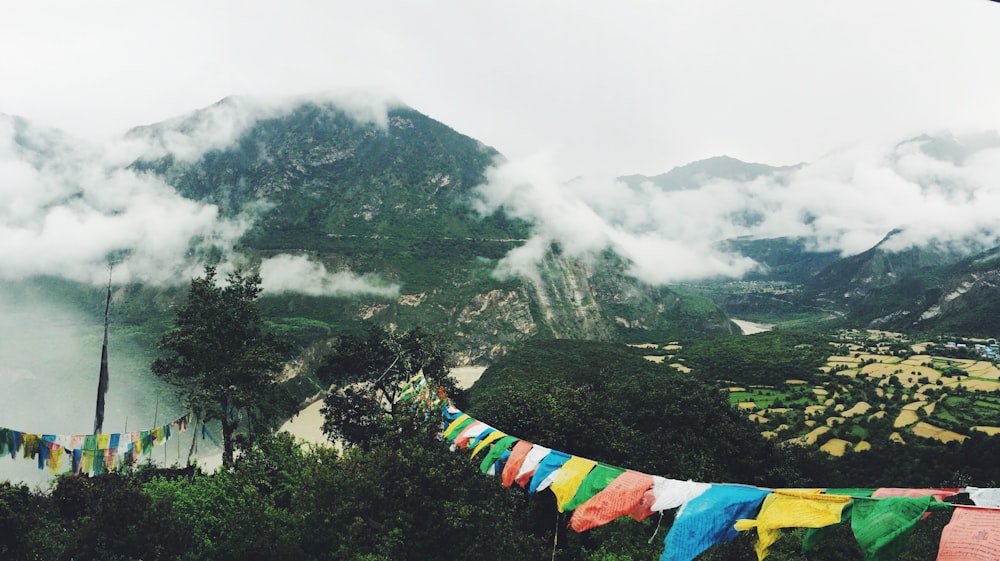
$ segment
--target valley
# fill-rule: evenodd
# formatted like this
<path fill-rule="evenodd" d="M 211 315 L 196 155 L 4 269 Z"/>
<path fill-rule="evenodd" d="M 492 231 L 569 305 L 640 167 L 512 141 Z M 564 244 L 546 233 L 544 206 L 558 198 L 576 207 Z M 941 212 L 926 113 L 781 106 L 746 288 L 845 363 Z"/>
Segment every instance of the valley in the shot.
<path fill-rule="evenodd" d="M 902 334 L 882 331 L 849 329 L 840 331 L 829 342 L 829 355 L 815 371 L 804 367 L 801 379 L 790 378 L 773 384 L 742 384 L 720 381 L 720 385 L 728 394 L 730 404 L 755 423 L 766 438 L 790 444 L 815 447 L 833 456 L 902 444 L 932 440 L 943 444 L 965 441 L 974 435 L 992 435 L 1000 432 L 1000 369 L 989 351 L 995 340 L 983 339 L 966 342 L 912 340 Z M 683 349 L 674 345 L 668 358 L 679 366 L 685 363 Z M 695 369 L 693 375 L 712 375 Z"/>

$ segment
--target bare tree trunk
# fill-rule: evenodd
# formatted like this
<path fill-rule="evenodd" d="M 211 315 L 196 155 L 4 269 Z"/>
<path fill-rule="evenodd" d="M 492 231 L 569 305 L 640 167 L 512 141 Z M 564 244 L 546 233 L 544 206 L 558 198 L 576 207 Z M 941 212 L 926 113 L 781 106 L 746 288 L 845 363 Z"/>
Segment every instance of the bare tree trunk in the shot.
<path fill-rule="evenodd" d="M 233 467 L 234 451 L 234 447 L 233 436 L 235 424 L 231 422 L 226 413 L 224 411 L 221 422 L 223 441 L 223 465 L 226 469 Z"/>

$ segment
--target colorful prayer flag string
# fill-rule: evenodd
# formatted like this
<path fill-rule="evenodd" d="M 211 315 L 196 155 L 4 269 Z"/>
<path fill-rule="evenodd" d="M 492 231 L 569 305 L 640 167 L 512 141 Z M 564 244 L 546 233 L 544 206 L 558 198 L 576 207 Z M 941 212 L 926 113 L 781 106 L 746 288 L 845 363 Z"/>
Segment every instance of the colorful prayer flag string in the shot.
<path fill-rule="evenodd" d="M 581 533 L 625 515 L 641 520 L 657 512 L 678 508 L 673 525 L 665 538 L 661 561 L 690 561 L 713 545 L 732 540 L 741 531 L 757 530 L 758 538 L 755 547 L 759 561 L 765 559 L 784 528 L 809 528 L 802 549 L 813 548 L 828 529 L 851 520 L 852 531 L 867 560 L 895 560 L 919 521 L 929 516 L 931 511 L 947 510 L 954 513 L 941 537 L 938 561 L 977 561 L 1000 560 L 1000 489 L 914 489 L 900 488 L 862 489 L 770 489 L 738 484 L 719 484 L 674 480 L 609 465 L 546 448 L 509 435 L 457 409 L 440 390 L 434 391 L 420 372 L 405 385 L 400 396 L 415 409 L 429 411 L 436 408 L 443 414 L 439 438 L 451 442 L 451 449 L 471 449 L 473 457 L 486 451 L 479 468 L 485 473 L 499 475 L 505 488 L 516 483 L 532 494 L 549 488 L 554 493 L 559 511 L 574 511 L 568 526 Z M 952 505 L 943 500 L 965 491 L 977 506 Z"/>

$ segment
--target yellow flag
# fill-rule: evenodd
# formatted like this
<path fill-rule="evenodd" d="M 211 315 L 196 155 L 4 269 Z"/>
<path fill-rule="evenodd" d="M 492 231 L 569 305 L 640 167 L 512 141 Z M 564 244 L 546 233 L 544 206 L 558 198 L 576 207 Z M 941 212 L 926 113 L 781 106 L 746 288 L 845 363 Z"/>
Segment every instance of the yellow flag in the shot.
<path fill-rule="evenodd" d="M 442 436 L 446 438 L 465 420 L 469 419 L 469 415 L 463 413 L 448 425 Z"/>
<path fill-rule="evenodd" d="M 94 450 L 82 450 L 82 458 L 80 471 L 83 473 L 89 473 L 93 471 L 94 459 Z"/>
<path fill-rule="evenodd" d="M 563 512 L 564 506 L 571 501 L 585 478 L 598 462 L 573 456 L 563 464 L 558 471 L 550 488 L 555 495 L 559 512 Z"/>
<path fill-rule="evenodd" d="M 737 531 L 746 531 L 756 527 L 758 534 L 758 539 L 755 548 L 759 561 L 767 557 L 769 547 L 779 539 L 782 528 L 818 528 L 840 523 L 843 508 L 852 498 L 845 495 L 822 495 L 820 489 L 786 489 L 776 490 L 765 498 L 756 520 L 746 519 L 738 520 L 734 526 Z"/>
<path fill-rule="evenodd" d="M 483 449 L 490 444 L 508 435 L 500 431 L 495 431 L 490 433 L 479 442 L 473 450 L 471 456 L 475 456 Z"/>

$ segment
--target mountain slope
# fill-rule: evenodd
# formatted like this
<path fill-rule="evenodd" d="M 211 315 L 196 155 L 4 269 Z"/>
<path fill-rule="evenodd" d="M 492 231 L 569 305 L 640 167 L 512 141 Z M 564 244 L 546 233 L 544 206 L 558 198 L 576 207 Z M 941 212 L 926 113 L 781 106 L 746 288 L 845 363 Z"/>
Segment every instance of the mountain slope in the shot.
<path fill-rule="evenodd" d="M 538 335 L 601 340 L 661 340 L 687 330 L 729 332 L 732 328 L 724 313 L 712 301 L 646 285 L 621 275 L 626 266 L 610 253 L 586 263 L 566 258 L 558 251 L 550 252 L 540 272 L 541 281 L 493 278 L 496 262 L 528 237 L 531 225 L 496 214 L 486 217 L 475 214 L 471 202 L 497 152 L 407 107 L 390 108 L 384 123 L 360 120 L 332 103 L 304 102 L 279 113 L 249 120 L 230 143 L 213 145 L 197 158 L 155 154 L 135 161 L 134 169 L 160 176 L 186 196 L 216 204 L 229 216 L 251 211 L 259 217 L 243 241 L 245 251 L 261 259 L 279 252 L 306 255 L 331 270 L 376 275 L 401 286 L 399 297 L 336 298 L 287 293 L 267 296 L 263 305 L 278 327 L 303 340 L 370 320 L 404 328 L 418 324 L 459 338 L 457 349 L 463 361 L 480 362 L 502 353 L 511 342 Z M 157 141 L 198 127 L 198 114 L 132 131 L 134 138 Z M 240 111 L 242 101 L 227 98 L 217 110 Z"/>

